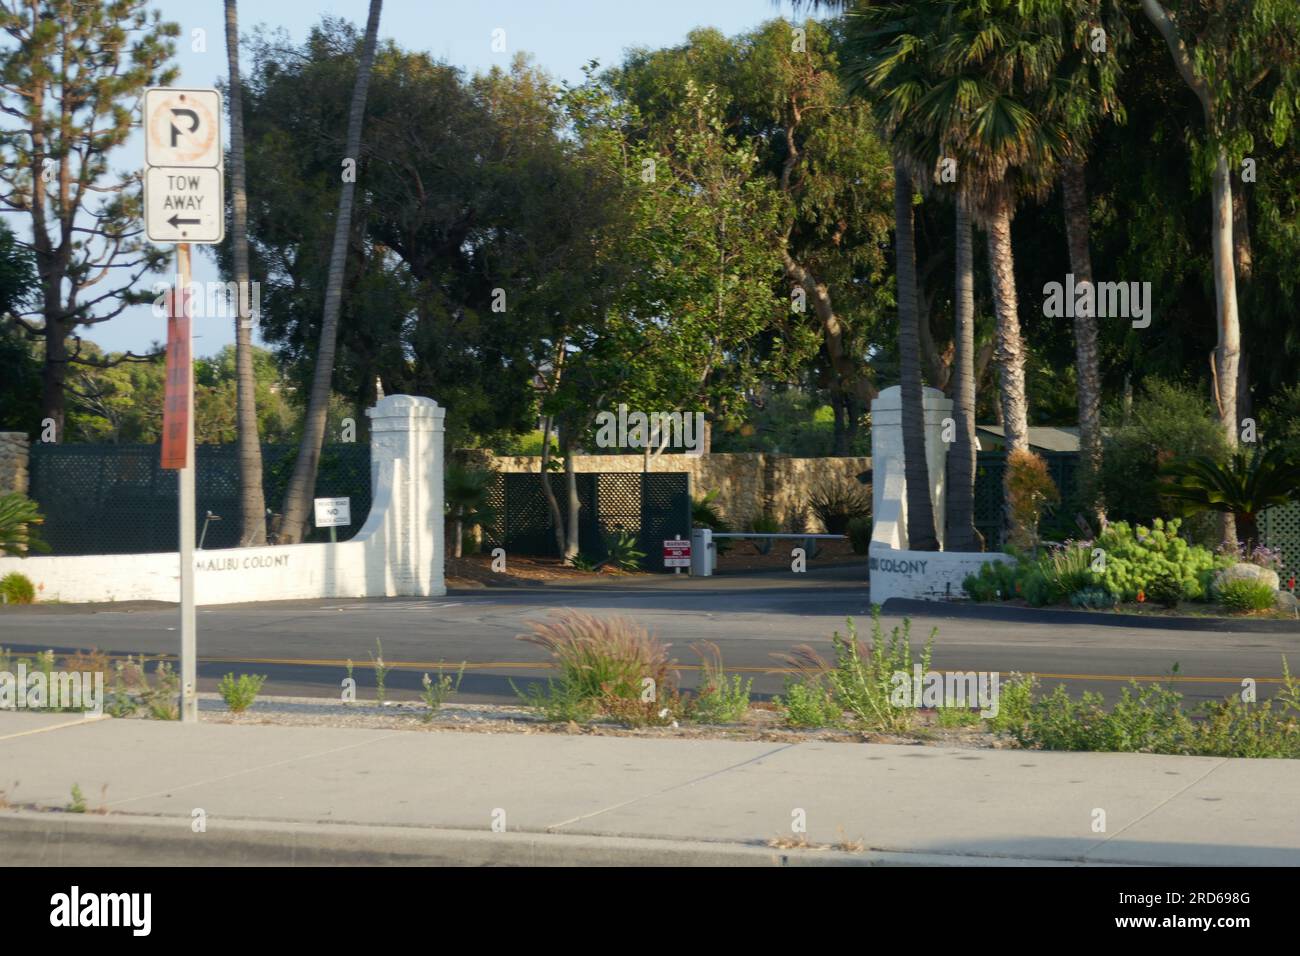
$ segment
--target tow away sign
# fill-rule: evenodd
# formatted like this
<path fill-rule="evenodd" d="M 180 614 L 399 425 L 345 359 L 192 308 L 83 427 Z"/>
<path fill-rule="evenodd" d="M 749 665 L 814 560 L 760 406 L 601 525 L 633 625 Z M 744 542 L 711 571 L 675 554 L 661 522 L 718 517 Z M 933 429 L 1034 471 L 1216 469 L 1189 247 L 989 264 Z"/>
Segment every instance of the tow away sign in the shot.
<path fill-rule="evenodd" d="M 677 539 L 673 540 L 664 540 L 663 545 L 663 563 L 665 568 L 674 567 L 690 567 L 691 549 L 691 544 L 689 540 Z"/>
<path fill-rule="evenodd" d="M 326 527 L 341 527 L 350 525 L 350 498 L 346 497 L 337 498 L 314 498 L 315 526 L 319 528 Z"/>
<path fill-rule="evenodd" d="M 221 97 L 216 89 L 150 88 L 145 96 L 146 167 L 144 181 L 145 218 L 147 237 L 153 242 L 215 244 L 224 238 L 223 158 L 220 129 Z"/>

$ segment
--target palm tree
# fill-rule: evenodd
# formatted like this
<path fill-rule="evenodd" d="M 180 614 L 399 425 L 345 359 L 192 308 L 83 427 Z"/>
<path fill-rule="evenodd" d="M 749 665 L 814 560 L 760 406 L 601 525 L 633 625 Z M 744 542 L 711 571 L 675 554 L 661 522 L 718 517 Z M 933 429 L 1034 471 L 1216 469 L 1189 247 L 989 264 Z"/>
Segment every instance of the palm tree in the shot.
<path fill-rule="evenodd" d="M 495 477 L 494 471 L 480 469 L 470 469 L 454 464 L 447 471 L 444 484 L 445 506 L 453 524 L 454 545 L 453 557 L 461 558 L 464 531 L 468 528 L 492 522 L 496 514 L 488 499 L 490 486 Z"/>
<path fill-rule="evenodd" d="M 958 202 L 986 232 L 997 326 L 995 355 L 1000 369 L 1000 397 L 1007 453 L 1028 450 L 1027 398 L 1025 390 L 1025 349 L 1020 328 L 1010 225 L 1020 198 L 1045 195 L 1068 144 L 1058 92 L 1054 87 L 1063 56 L 1064 7 L 1050 2 L 1020 3 L 1009 0 L 919 0 L 913 3 L 867 3 L 850 12 L 847 34 L 849 75 L 870 93 L 898 159 L 908 165 L 915 181 L 926 182 L 945 160 L 956 165 Z M 1010 488 L 1006 488 L 1007 514 L 1011 513 Z"/>
<path fill-rule="evenodd" d="M 278 539 L 282 544 L 300 541 L 305 529 L 325 432 L 342 296 L 342 286 L 354 199 L 355 177 L 344 174 L 339 200 L 325 296 L 320 338 L 299 451 L 285 497 Z M 370 0 L 368 19 L 349 113 L 345 157 L 356 163 L 360 153 L 362 126 L 375 53 L 382 0 Z"/>
<path fill-rule="evenodd" d="M 1265 450 L 1256 450 L 1252 453 L 1234 452 L 1225 463 L 1207 456 L 1199 456 L 1162 467 L 1161 495 L 1168 499 L 1185 515 L 1212 510 L 1231 515 L 1248 553 L 1258 541 L 1258 517 L 1268 508 L 1285 505 L 1300 496 L 1300 462 L 1285 446 L 1277 445 Z"/>
<path fill-rule="evenodd" d="M 919 329 L 919 310 L 916 279 L 915 247 L 911 181 L 902 163 L 896 161 L 894 173 L 895 241 L 899 337 L 901 420 L 904 454 L 904 472 L 906 491 L 908 548 L 927 552 L 939 549 L 931 496 L 931 484 L 926 451 Z"/>
<path fill-rule="evenodd" d="M 240 545 L 244 547 L 266 544 L 266 510 L 263 489 L 263 470 L 255 400 L 255 378 L 251 336 L 251 317 L 246 310 L 251 300 L 247 232 L 247 207 L 245 149 L 242 109 L 242 87 L 239 64 L 239 38 L 237 20 L 237 0 L 225 0 L 225 22 L 229 72 L 228 106 L 230 115 L 232 224 L 231 241 L 234 277 L 237 284 L 235 341 L 236 345 L 237 431 L 240 486 L 241 530 Z"/>
<path fill-rule="evenodd" d="M 955 436 L 947 458 L 947 473 L 945 551 L 980 551 L 980 537 L 974 526 L 974 487 L 976 474 L 974 350 L 974 324 L 975 316 L 972 230 L 969 213 L 959 203 L 956 207 L 956 251 L 954 356 L 952 390 L 954 405 Z"/>

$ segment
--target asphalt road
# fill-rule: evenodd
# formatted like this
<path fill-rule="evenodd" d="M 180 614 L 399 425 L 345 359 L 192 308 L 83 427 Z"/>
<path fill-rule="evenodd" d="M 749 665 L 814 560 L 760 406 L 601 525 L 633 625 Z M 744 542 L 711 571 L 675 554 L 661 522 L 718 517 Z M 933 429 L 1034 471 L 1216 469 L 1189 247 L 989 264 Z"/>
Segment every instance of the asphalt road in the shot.
<path fill-rule="evenodd" d="M 871 617 L 860 569 L 838 569 L 814 575 L 637 578 L 624 583 L 457 591 L 443 598 L 300 601 L 199 608 L 200 690 L 213 690 L 222 673 L 259 673 L 269 677 L 264 693 L 337 697 L 348 659 L 353 659 L 360 697 L 370 698 L 374 684 L 370 661 L 379 640 L 391 671 L 386 684 L 394 698 L 416 696 L 422 674 L 444 661 L 451 670 L 468 661 L 460 699 L 473 702 L 508 702 L 516 699 L 512 686 L 546 679 L 548 657 L 542 649 L 517 639 L 529 622 L 564 608 L 631 617 L 671 643 L 684 688 L 696 685 L 699 660 L 690 645 L 705 639 L 720 646 L 727 668 L 753 677 L 756 698 L 779 693 L 785 678 L 778 655 L 799 644 L 810 644 L 828 656 L 830 635 L 852 616 L 865 631 Z M 1275 691 L 1285 655 L 1300 668 L 1300 632 L 1250 633 L 1066 623 L 1021 623 L 953 618 L 937 605 L 913 616 L 912 639 L 919 646 L 937 626 L 933 666 L 938 669 L 1037 673 L 1046 688 L 1063 681 L 1075 692 L 1094 689 L 1113 699 L 1129 678 L 1168 679 L 1192 702 L 1239 691 L 1243 677 L 1257 680 L 1261 698 Z M 21 652 L 94 648 L 114 654 L 175 655 L 178 645 L 177 610 L 169 605 L 139 604 L 87 607 L 51 605 L 0 610 L 0 646 Z M 901 615 L 885 614 L 886 627 L 900 623 Z"/>

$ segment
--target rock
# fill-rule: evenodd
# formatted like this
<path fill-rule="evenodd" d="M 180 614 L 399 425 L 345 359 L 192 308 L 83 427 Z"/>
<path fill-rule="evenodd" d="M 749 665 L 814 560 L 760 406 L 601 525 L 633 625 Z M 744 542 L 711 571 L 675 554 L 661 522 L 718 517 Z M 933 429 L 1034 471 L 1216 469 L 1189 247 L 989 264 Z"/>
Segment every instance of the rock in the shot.
<path fill-rule="evenodd" d="M 1288 591 L 1283 590 L 1279 590 L 1275 597 L 1275 604 L 1278 609 L 1287 612 L 1295 612 L 1297 608 L 1297 600 L 1294 594 Z"/>
<path fill-rule="evenodd" d="M 1280 585 L 1279 576 L 1275 571 L 1247 562 L 1240 562 L 1215 573 L 1214 580 L 1214 585 L 1216 589 L 1223 584 L 1235 580 L 1257 580 L 1268 584 L 1273 590 L 1277 591 Z"/>

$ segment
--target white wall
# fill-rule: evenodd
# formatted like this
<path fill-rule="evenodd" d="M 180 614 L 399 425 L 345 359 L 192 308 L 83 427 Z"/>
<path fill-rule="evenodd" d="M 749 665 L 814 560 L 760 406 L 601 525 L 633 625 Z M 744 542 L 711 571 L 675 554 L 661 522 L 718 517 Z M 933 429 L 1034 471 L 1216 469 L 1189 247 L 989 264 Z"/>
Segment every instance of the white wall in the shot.
<path fill-rule="evenodd" d="M 931 600 L 965 597 L 962 581 L 986 563 L 1008 559 L 1002 553 L 928 552 L 909 550 L 906 523 L 906 488 L 901 423 L 901 390 L 897 386 L 884 390 L 872 404 L 873 532 L 869 553 L 871 604 L 882 604 L 891 597 Z M 936 390 L 924 389 L 926 452 L 937 533 L 943 542 L 947 444 L 941 440 L 943 420 L 951 415 L 952 402 Z"/>
<path fill-rule="evenodd" d="M 385 397 L 366 413 L 372 420 L 372 507 L 357 536 L 346 542 L 197 551 L 194 556 L 196 604 L 207 605 L 286 599 L 380 596 L 436 596 L 445 594 L 443 515 L 443 428 L 445 411 L 429 398 L 397 395 Z M 178 553 L 120 555 L 0 557 L 0 577 L 14 570 L 24 574 L 38 587 L 38 600 L 76 603 L 136 600 L 179 601 Z"/>

